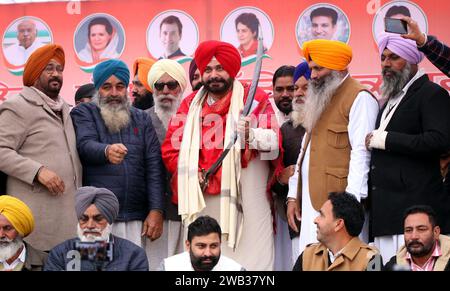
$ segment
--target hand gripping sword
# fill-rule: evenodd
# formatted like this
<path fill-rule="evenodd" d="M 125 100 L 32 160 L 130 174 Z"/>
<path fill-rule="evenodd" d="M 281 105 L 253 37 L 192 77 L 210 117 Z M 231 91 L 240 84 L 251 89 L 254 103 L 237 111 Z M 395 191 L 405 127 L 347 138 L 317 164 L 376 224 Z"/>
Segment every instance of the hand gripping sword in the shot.
<path fill-rule="evenodd" d="M 262 34 L 261 26 L 259 26 L 258 45 L 256 59 L 253 76 L 247 99 L 243 109 L 242 116 L 247 116 L 250 112 L 258 84 L 260 76 L 262 65 L 262 61 L 264 53 L 263 39 Z M 208 185 L 208 180 L 211 175 L 215 174 L 218 169 L 221 165 L 223 161 L 235 143 L 238 137 L 238 133 L 239 132 L 235 131 L 232 136 L 230 141 L 214 164 L 210 168 L 206 170 L 202 170 L 203 183 L 200 184 L 203 193 L 205 191 Z"/>

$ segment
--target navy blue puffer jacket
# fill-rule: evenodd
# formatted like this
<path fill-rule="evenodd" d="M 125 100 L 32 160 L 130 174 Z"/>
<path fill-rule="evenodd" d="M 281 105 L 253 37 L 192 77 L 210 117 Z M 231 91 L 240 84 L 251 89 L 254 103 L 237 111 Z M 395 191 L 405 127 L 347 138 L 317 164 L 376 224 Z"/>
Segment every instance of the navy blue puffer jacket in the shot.
<path fill-rule="evenodd" d="M 131 116 L 129 125 L 118 133 L 112 134 L 108 131 L 100 114 L 100 110 L 95 103 L 84 103 L 77 106 L 70 112 L 76 132 L 77 148 L 83 168 L 83 185 L 108 188 L 117 196 L 120 206 L 120 210 L 116 221 L 145 220 L 150 210 L 157 209 L 163 211 L 164 207 L 163 185 L 164 181 L 163 164 L 158 139 L 149 116 L 144 111 L 131 107 Z M 127 147 L 128 152 L 123 161 L 117 165 L 111 164 L 104 155 L 107 145 L 122 143 Z"/>

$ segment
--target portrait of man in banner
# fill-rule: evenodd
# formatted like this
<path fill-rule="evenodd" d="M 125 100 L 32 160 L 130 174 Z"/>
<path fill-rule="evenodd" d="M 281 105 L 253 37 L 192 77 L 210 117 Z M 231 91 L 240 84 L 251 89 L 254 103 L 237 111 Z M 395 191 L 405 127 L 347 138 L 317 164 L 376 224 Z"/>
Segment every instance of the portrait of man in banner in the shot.
<path fill-rule="evenodd" d="M 169 10 L 161 13 L 154 18 L 149 25 L 147 31 L 147 48 L 154 59 L 172 59 L 177 60 L 182 63 L 192 59 L 190 56 L 194 53 L 199 41 L 199 37 L 198 26 L 192 17 L 188 14 L 182 11 L 176 10 Z"/>
<path fill-rule="evenodd" d="M 224 20 L 221 27 L 221 40 L 233 44 L 238 50 L 242 58 L 246 58 L 256 55 L 258 44 L 258 35 L 262 33 L 264 52 L 268 51 L 273 44 L 274 31 L 272 22 L 266 13 L 255 7 L 240 7 L 234 10 L 227 15 Z"/>
<path fill-rule="evenodd" d="M 321 39 L 336 40 L 348 43 L 350 36 L 350 23 L 346 14 L 338 7 L 330 4 L 320 3 L 311 6 L 304 10 L 298 19 L 296 27 L 296 34 L 299 45 L 302 46 L 305 41 L 316 39 Z"/>
<path fill-rule="evenodd" d="M 81 61 L 88 64 L 95 64 L 107 59 L 118 58 L 123 52 L 125 45 L 125 33 L 123 28 L 119 21 L 112 16 L 107 14 L 93 14 L 82 20 L 75 31 L 74 40 L 74 44 L 77 57 Z"/>
<path fill-rule="evenodd" d="M 416 21 L 421 31 L 427 34 L 428 32 L 428 22 L 427 17 L 425 13 L 420 6 L 410 1 L 394 1 L 386 4 L 379 9 L 375 15 L 372 26 L 372 31 L 374 40 L 376 41 L 381 33 L 385 31 L 384 18 L 394 18 L 399 19 L 403 16 L 407 16 L 410 17 Z"/>
<path fill-rule="evenodd" d="M 14 20 L 8 27 L 5 32 L 2 40 L 3 54 L 8 64 L 14 66 L 23 66 L 26 62 L 29 56 L 38 48 L 42 46 L 53 42 L 52 34 L 50 29 L 44 21 L 38 18 L 30 16 L 26 16 Z"/>

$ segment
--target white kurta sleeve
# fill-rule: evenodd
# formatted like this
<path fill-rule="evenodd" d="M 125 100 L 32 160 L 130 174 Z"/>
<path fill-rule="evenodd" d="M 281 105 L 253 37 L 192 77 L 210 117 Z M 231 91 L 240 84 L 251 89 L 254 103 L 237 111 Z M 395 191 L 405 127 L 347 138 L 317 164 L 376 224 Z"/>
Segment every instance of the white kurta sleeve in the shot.
<path fill-rule="evenodd" d="M 351 149 L 350 161 L 348 179 L 348 183 L 346 191 L 356 196 L 358 200 L 366 198 L 368 191 L 368 178 L 370 159 L 371 153 L 365 148 L 365 138 L 367 134 L 374 130 L 379 107 L 377 102 L 367 91 L 361 91 L 358 95 L 353 104 L 350 111 L 348 130 Z"/>
<path fill-rule="evenodd" d="M 250 128 L 250 140 L 249 145 L 251 149 L 256 149 L 260 151 L 274 151 L 279 149 L 279 143 L 277 134 L 274 130 L 270 129 L 256 128 Z"/>
<path fill-rule="evenodd" d="M 296 200 L 297 196 L 299 171 L 299 160 L 302 154 L 303 149 L 305 140 L 303 137 L 301 145 L 301 149 L 299 153 L 295 167 L 294 173 L 289 179 L 288 184 L 289 188 L 287 198 L 295 198 Z"/>

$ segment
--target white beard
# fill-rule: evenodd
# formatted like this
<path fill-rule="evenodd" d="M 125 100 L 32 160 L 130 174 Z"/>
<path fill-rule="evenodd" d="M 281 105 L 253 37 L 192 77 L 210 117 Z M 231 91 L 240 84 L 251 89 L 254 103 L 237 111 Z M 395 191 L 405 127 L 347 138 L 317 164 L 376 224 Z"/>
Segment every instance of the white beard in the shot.
<path fill-rule="evenodd" d="M 10 240 L 6 238 L 2 239 L 0 239 L 0 257 L 0 261 L 5 261 L 13 257 L 17 252 L 24 244 L 22 238 L 18 235 L 14 240 Z M 7 242 L 7 244 L 5 245 L 1 243 L 2 242 Z"/>
<path fill-rule="evenodd" d="M 159 94 L 161 95 L 154 94 L 155 110 L 155 112 L 158 117 L 161 121 L 165 129 L 167 130 L 170 120 L 176 113 L 178 109 L 181 99 L 182 92 L 180 92 L 178 96 L 176 96 L 168 94 L 169 95 Z M 161 102 L 162 97 L 163 98 L 170 98 L 172 101 L 170 105 L 167 105 Z"/>
<path fill-rule="evenodd" d="M 105 97 L 100 97 L 98 91 L 93 98 L 93 102 L 98 105 L 100 109 L 100 113 L 105 124 L 105 125 L 110 133 L 118 133 L 129 124 L 130 118 L 130 110 L 131 104 L 129 98 L 125 103 L 118 105 L 114 105 L 106 103 Z"/>
<path fill-rule="evenodd" d="M 98 236 L 97 236 L 90 234 L 84 235 L 84 230 L 82 229 L 81 228 L 79 224 L 77 224 L 77 235 L 81 242 L 86 242 L 105 241 L 109 241 L 110 235 L 112 231 L 112 225 L 108 223 L 104 230 L 97 229 L 93 229 L 89 231 L 95 232 L 98 232 L 102 235 Z"/>
<path fill-rule="evenodd" d="M 310 79 L 309 83 L 303 110 L 304 114 L 303 125 L 307 132 L 310 133 L 314 127 L 329 103 L 337 89 L 338 89 L 345 75 L 340 72 L 336 71 L 332 71 L 329 75 L 325 76 L 321 81 L 321 85 L 317 85 L 314 80 Z"/>
<path fill-rule="evenodd" d="M 300 125 L 302 125 L 304 120 L 304 113 L 305 115 L 304 108 L 304 103 L 302 104 L 296 102 L 297 98 L 301 98 L 299 97 L 294 97 L 292 103 L 292 107 L 293 109 L 291 113 L 290 118 L 293 124 L 293 127 L 296 128 Z"/>

